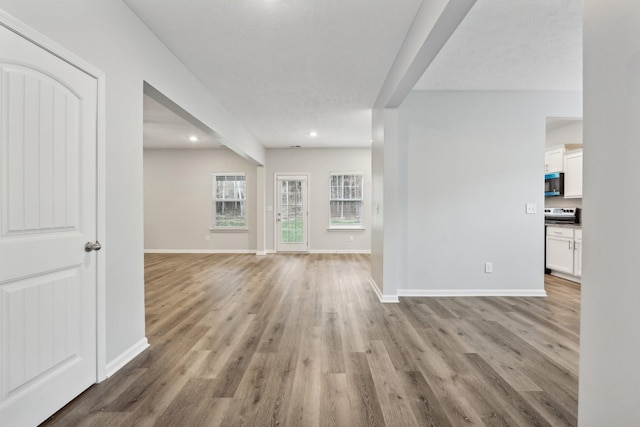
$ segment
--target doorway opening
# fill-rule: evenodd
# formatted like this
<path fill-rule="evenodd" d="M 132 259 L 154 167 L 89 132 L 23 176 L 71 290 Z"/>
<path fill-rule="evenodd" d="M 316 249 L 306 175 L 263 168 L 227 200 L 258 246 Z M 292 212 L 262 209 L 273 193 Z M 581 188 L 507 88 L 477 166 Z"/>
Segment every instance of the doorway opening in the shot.
<path fill-rule="evenodd" d="M 583 118 L 569 118 L 547 117 L 546 124 L 545 159 L 544 169 L 545 177 L 545 273 L 580 283 L 582 274 L 582 208 L 583 186 Z"/>

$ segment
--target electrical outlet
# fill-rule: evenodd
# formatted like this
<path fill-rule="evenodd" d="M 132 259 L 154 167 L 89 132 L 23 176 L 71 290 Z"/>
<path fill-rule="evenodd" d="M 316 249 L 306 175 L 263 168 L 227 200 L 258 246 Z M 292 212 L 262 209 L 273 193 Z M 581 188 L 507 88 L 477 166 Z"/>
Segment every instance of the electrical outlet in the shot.
<path fill-rule="evenodd" d="M 485 262 L 485 273 L 492 273 L 493 269 L 493 267 L 492 262 Z"/>
<path fill-rule="evenodd" d="M 537 212 L 537 208 L 536 204 L 532 203 L 527 203 L 526 206 L 526 214 L 536 214 Z"/>
<path fill-rule="evenodd" d="M 349 240 L 350 242 L 354 242 L 354 237 L 352 234 L 350 237 L 349 235 Z"/>
<path fill-rule="evenodd" d="M 210 235 L 205 235 L 205 241 L 208 241 L 206 242 L 210 241 Z"/>

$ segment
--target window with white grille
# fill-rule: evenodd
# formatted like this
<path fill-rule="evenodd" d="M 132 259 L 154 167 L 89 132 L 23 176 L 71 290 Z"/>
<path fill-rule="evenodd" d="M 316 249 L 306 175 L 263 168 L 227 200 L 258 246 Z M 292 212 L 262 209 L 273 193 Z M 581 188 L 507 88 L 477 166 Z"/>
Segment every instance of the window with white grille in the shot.
<path fill-rule="evenodd" d="M 362 212 L 363 198 L 363 175 L 359 173 L 330 174 L 330 228 L 358 228 L 363 226 Z"/>
<path fill-rule="evenodd" d="M 246 229 L 246 176 L 243 172 L 233 174 L 214 174 L 213 179 L 213 188 L 214 208 L 213 229 Z"/>

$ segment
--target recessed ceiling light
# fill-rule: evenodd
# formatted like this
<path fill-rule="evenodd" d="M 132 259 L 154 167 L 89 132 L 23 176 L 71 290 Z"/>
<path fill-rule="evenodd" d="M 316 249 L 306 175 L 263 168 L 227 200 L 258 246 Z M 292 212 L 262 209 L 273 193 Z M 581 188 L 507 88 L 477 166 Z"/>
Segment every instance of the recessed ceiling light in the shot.
<path fill-rule="evenodd" d="M 193 142 L 197 142 L 199 140 L 197 136 L 193 135 L 189 136 L 189 141 Z"/>
<path fill-rule="evenodd" d="M 317 131 L 311 131 L 309 134 L 310 137 L 317 137 L 318 135 Z"/>

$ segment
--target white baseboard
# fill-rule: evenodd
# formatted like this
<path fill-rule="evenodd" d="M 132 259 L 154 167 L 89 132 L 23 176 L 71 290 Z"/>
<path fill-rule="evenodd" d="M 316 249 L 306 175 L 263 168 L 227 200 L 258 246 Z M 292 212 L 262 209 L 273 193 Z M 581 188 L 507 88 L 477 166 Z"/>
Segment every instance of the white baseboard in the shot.
<path fill-rule="evenodd" d="M 207 249 L 203 250 L 199 249 L 145 249 L 143 253 L 172 254 L 170 253 L 180 254 L 246 254 L 257 254 L 256 250 L 246 249 L 248 250 L 233 250 L 211 249 Z"/>
<path fill-rule="evenodd" d="M 555 271 L 551 271 L 550 275 L 558 277 L 574 282 L 582 284 L 581 283 L 581 278 L 579 277 L 560 272 Z"/>
<path fill-rule="evenodd" d="M 310 255 L 311 254 L 371 254 L 371 250 L 309 250 Z"/>
<path fill-rule="evenodd" d="M 263 251 L 258 251 L 249 249 L 245 250 L 235 250 L 213 249 L 145 249 L 143 253 L 156 254 L 246 254 L 265 255 L 278 253 L 277 251 L 272 249 Z M 314 254 L 370 254 L 371 250 L 311 250 L 307 253 Z"/>
<path fill-rule="evenodd" d="M 381 303 L 399 303 L 399 300 L 397 295 L 386 295 L 382 294 L 377 284 L 372 277 L 369 277 L 369 282 Z"/>
<path fill-rule="evenodd" d="M 254 254 L 259 255 L 276 254 L 279 252 L 274 249 L 268 249 L 265 251 L 257 251 L 254 249 L 145 249 L 144 254 Z M 324 249 L 320 250 L 311 250 L 307 253 L 314 254 L 371 254 L 371 250 L 362 250 L 358 249 L 354 250 L 330 249 Z"/>
<path fill-rule="evenodd" d="M 313 254 L 371 254 L 371 250 L 310 250 L 305 253 Z M 275 254 L 279 253 L 278 250 L 270 249 L 265 251 L 266 254 Z M 295 254 L 297 252 L 290 252 Z M 289 253 L 289 252 L 281 252 L 284 253 Z M 299 253 L 304 253 L 303 251 Z"/>
<path fill-rule="evenodd" d="M 398 289 L 398 296 L 405 297 L 468 297 L 491 296 L 506 296 L 529 297 L 546 297 L 547 295 L 545 289 L 447 289 L 433 290 L 411 289 Z"/>
<path fill-rule="evenodd" d="M 110 377 L 122 368 L 137 356 L 149 347 L 148 339 L 145 337 L 106 365 L 106 378 Z"/>

